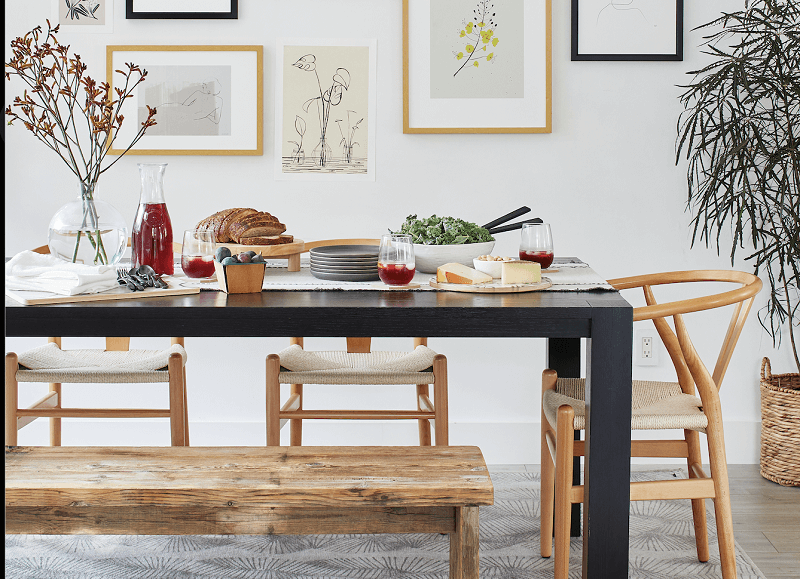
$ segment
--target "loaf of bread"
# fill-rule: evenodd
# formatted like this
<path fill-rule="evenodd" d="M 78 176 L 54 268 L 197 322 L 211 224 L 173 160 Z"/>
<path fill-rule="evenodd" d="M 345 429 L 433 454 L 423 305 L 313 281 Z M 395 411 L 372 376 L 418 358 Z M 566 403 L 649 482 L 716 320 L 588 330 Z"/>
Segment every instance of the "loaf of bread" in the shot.
<path fill-rule="evenodd" d="M 200 221 L 196 227 L 200 229 L 207 229 L 211 231 L 216 242 L 221 243 L 236 243 L 254 245 L 265 245 L 292 242 L 283 240 L 275 241 L 286 230 L 286 226 L 275 217 L 268 213 L 251 208 L 231 208 L 216 213 Z M 246 237 L 247 241 L 243 241 Z"/>

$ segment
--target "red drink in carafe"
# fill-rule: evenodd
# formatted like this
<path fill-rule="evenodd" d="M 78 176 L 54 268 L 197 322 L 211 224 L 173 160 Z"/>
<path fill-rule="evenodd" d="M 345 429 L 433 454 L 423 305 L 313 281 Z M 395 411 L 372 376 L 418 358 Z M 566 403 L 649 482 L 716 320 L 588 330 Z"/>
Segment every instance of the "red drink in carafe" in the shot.
<path fill-rule="evenodd" d="M 165 203 L 147 203 L 139 205 L 133 227 L 131 239 L 132 243 L 133 260 L 135 265 L 150 265 L 157 274 L 174 275 L 173 250 L 173 237 L 171 221 Z"/>
<path fill-rule="evenodd" d="M 173 234 L 171 220 L 165 202 L 163 188 L 163 176 L 167 164 L 138 164 L 141 180 L 141 191 L 139 204 L 132 228 L 131 240 L 132 250 L 132 261 L 134 266 L 148 265 L 154 269 L 157 274 L 174 275 L 173 250 Z"/>

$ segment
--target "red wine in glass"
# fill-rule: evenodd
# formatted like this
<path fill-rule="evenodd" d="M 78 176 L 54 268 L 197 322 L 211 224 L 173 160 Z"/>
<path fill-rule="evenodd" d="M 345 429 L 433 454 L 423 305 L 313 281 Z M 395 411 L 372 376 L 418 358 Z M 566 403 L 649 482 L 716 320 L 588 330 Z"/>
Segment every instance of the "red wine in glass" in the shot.
<path fill-rule="evenodd" d="M 181 257 L 181 267 L 186 276 L 192 278 L 208 278 L 215 274 L 215 269 L 213 256 L 184 256 Z"/>
<path fill-rule="evenodd" d="M 533 251 L 519 250 L 519 258 L 523 260 L 536 262 L 540 264 L 543 270 L 551 266 L 554 259 L 554 252 L 550 251 Z"/>
<path fill-rule="evenodd" d="M 145 265 L 151 266 L 157 274 L 174 275 L 173 250 L 173 236 L 171 220 L 165 203 L 140 203 L 135 218 L 131 236 L 133 261 L 136 266 Z"/>
<path fill-rule="evenodd" d="M 415 267 L 410 268 L 405 264 L 388 264 L 378 263 L 378 273 L 381 280 L 388 285 L 406 285 L 410 283 L 415 274 Z"/>

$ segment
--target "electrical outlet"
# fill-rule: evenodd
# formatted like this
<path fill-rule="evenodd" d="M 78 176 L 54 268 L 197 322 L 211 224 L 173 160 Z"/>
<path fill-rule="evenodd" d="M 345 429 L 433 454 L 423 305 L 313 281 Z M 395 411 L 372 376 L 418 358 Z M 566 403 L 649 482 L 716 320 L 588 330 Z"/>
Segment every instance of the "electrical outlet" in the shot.
<path fill-rule="evenodd" d="M 639 329 L 635 331 L 634 342 L 634 364 L 640 366 L 654 366 L 658 365 L 658 355 L 656 335 L 655 329 Z"/>

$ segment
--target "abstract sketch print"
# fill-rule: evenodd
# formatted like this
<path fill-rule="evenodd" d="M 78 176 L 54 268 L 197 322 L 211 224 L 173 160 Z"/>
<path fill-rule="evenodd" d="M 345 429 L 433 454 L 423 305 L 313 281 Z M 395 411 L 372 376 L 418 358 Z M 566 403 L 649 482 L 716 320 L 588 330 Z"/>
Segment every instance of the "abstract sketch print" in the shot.
<path fill-rule="evenodd" d="M 368 170 L 366 146 L 361 137 L 365 114 L 366 101 L 354 93 L 354 89 L 360 89 L 368 85 L 364 70 L 354 77 L 349 66 L 336 66 L 346 54 L 336 47 L 307 47 L 313 51 L 304 54 L 295 60 L 285 74 L 285 81 L 292 90 L 285 90 L 284 101 L 284 140 L 282 167 L 284 173 L 351 174 L 366 174 Z M 295 116 L 292 123 L 286 115 L 287 110 Z M 368 48 L 348 47 L 359 49 L 368 57 Z M 286 145 L 291 145 L 291 150 L 287 152 Z M 314 146 L 306 152 L 313 141 Z"/>
<path fill-rule="evenodd" d="M 103 25 L 105 20 L 104 2 L 108 0 L 59 0 L 59 23 L 66 25 Z"/>

